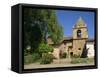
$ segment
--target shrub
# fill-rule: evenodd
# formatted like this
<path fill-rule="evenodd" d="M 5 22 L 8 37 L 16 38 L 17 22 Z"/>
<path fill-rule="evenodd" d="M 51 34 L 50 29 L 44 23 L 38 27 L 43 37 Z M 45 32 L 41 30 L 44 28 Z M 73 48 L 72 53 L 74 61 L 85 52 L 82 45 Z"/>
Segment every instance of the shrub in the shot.
<path fill-rule="evenodd" d="M 27 64 L 33 63 L 39 60 L 40 59 L 40 55 L 37 53 L 33 53 L 35 54 L 29 54 L 26 56 L 24 56 L 24 63 Z"/>
<path fill-rule="evenodd" d="M 35 62 L 41 58 L 40 54 L 38 53 L 33 53 L 32 56 L 33 62 Z"/>
<path fill-rule="evenodd" d="M 41 64 L 51 64 L 49 63 L 53 62 L 54 56 L 52 54 L 44 53 L 43 53 L 40 63 Z"/>
<path fill-rule="evenodd" d="M 71 56 L 73 58 L 80 58 L 80 55 L 73 54 L 75 55 Z"/>
<path fill-rule="evenodd" d="M 26 56 L 30 54 L 30 51 L 26 49 L 24 51 L 24 56 Z"/>
<path fill-rule="evenodd" d="M 88 63 L 88 58 L 73 58 L 71 61 L 72 64 L 83 63 Z"/>
<path fill-rule="evenodd" d="M 65 52 L 59 57 L 62 58 L 66 58 L 67 57 L 67 53 Z"/>
<path fill-rule="evenodd" d="M 33 62 L 32 55 L 26 55 L 28 56 L 24 56 L 24 62 L 25 64 L 29 64 Z"/>
<path fill-rule="evenodd" d="M 53 52 L 53 47 L 47 44 L 42 43 L 41 45 L 40 43 L 38 50 L 40 53 L 44 53 Z"/>

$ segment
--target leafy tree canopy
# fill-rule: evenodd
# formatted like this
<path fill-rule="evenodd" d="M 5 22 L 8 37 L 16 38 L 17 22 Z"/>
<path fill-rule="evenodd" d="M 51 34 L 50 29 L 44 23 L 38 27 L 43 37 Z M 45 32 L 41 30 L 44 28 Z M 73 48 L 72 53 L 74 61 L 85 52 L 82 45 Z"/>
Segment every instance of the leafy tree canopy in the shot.
<path fill-rule="evenodd" d="M 55 44 L 59 43 L 59 42 L 63 36 L 63 31 L 62 27 L 57 20 L 56 12 L 55 10 L 43 9 L 42 10 L 40 9 L 24 8 L 24 48 L 27 48 L 27 46 L 30 46 L 32 52 L 33 51 L 37 48 L 38 48 L 38 47 L 41 42 L 43 43 L 47 43 L 47 41 L 46 41 L 48 36 L 50 36 L 53 41 Z"/>

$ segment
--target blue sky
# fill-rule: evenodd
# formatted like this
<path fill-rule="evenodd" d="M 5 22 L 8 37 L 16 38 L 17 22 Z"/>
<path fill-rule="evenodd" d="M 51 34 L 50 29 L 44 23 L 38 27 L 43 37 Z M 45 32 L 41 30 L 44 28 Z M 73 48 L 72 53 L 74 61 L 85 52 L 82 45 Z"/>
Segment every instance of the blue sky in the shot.
<path fill-rule="evenodd" d="M 86 24 L 87 24 L 89 38 L 94 38 L 94 12 L 90 12 L 76 11 L 69 11 L 65 10 L 67 11 L 61 10 L 57 10 L 56 13 L 59 24 L 62 25 L 64 32 L 64 36 L 72 36 L 72 29 L 75 24 L 79 18 L 81 16 Z"/>

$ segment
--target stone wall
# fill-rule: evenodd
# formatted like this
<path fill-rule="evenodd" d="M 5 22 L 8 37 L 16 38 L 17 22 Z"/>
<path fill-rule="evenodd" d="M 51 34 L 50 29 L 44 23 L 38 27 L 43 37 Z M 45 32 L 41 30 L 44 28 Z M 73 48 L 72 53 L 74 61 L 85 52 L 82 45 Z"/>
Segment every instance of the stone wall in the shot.
<path fill-rule="evenodd" d="M 81 40 L 77 39 L 79 40 L 73 40 L 73 54 L 80 56 L 81 56 L 83 49 L 86 44 L 86 40 L 82 39 L 84 40 L 79 39 Z"/>

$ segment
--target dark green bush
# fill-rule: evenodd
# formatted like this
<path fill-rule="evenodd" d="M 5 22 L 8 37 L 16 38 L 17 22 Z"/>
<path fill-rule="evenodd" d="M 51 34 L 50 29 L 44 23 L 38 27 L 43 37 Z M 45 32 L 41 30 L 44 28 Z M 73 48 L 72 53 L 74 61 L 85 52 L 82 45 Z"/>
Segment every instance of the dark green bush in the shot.
<path fill-rule="evenodd" d="M 49 63 L 53 62 L 54 57 L 55 58 L 52 54 L 44 53 L 43 53 L 40 63 L 41 64 L 51 64 Z"/>
<path fill-rule="evenodd" d="M 24 56 L 26 56 L 30 54 L 30 51 L 26 49 L 24 51 Z"/>
<path fill-rule="evenodd" d="M 61 56 L 60 54 L 60 58 L 66 58 L 67 57 L 67 53 L 65 51 Z"/>

